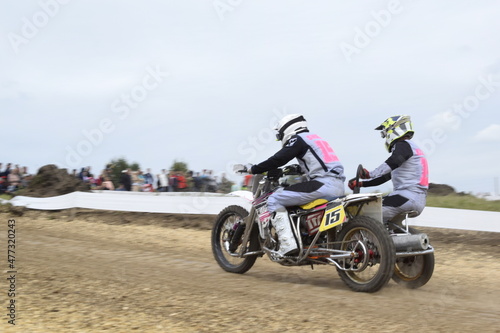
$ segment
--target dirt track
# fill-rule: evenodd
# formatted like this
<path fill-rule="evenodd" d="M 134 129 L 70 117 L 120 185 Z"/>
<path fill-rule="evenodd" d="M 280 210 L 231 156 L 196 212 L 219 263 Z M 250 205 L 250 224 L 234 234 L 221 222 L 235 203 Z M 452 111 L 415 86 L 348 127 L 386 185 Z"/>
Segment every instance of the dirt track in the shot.
<path fill-rule="evenodd" d="M 353 293 L 343 284 L 332 267 L 300 267 L 288 268 L 277 265 L 264 258 L 258 260 L 254 267 L 244 275 L 226 273 L 219 268 L 213 259 L 210 246 L 210 229 L 213 217 L 203 217 L 80 211 L 71 222 L 69 212 L 51 213 L 29 211 L 19 218 L 5 213 L 0 214 L 0 246 L 2 250 L 0 294 L 2 313 L 0 327 L 1 332 L 130 332 L 416 332 L 500 332 L 500 262 L 498 258 L 500 234 L 426 229 L 436 250 L 436 267 L 432 280 L 420 290 L 405 290 L 391 281 L 383 290 L 374 294 Z M 7 221 L 10 217 L 16 219 L 16 327 L 7 324 Z"/>

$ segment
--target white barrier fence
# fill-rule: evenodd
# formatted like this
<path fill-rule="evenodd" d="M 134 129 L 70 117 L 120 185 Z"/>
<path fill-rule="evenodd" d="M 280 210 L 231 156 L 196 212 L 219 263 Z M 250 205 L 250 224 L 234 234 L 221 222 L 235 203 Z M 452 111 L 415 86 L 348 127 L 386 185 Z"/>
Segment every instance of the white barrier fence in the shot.
<path fill-rule="evenodd" d="M 22 196 L 16 196 L 8 202 L 16 206 L 24 206 L 30 209 L 45 210 L 57 210 L 73 208 L 81 208 L 105 210 L 137 212 L 165 213 L 180 214 L 217 214 L 226 207 L 233 204 L 242 206 L 246 208 L 250 208 L 250 202 L 238 196 L 208 193 L 172 193 L 150 192 L 105 191 L 94 192 L 75 192 L 55 197 L 43 198 L 37 198 Z"/>
<path fill-rule="evenodd" d="M 75 192 L 61 196 L 46 198 L 37 198 L 18 196 L 7 202 L 17 206 L 24 206 L 31 209 L 46 210 L 57 210 L 73 208 L 81 208 L 107 210 L 137 212 L 184 214 L 208 214 L 213 215 L 218 214 L 221 210 L 230 205 L 239 205 L 247 209 L 250 208 L 250 193 L 245 191 L 229 194 L 197 193 L 163 193 L 155 192 L 151 193 L 139 192 L 104 191 L 90 193 L 86 192 Z M 470 230 L 494 232 L 500 232 L 500 212 L 494 212 L 441 208 L 427 207 L 419 217 L 410 220 L 410 224 L 416 226 Z M 235 194 L 246 195 L 247 199 L 240 197 Z"/>
<path fill-rule="evenodd" d="M 500 232 L 500 212 L 479 211 L 475 210 L 453 209 L 446 208 L 426 207 L 420 216 L 410 219 L 410 225 L 415 226 L 455 229 L 494 232 Z"/>

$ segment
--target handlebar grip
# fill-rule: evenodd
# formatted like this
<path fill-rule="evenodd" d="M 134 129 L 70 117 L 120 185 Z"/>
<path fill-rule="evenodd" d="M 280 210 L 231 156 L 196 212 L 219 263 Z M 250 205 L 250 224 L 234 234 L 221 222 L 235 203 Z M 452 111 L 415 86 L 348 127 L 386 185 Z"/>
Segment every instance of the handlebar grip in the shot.
<path fill-rule="evenodd" d="M 359 164 L 357 169 L 356 176 L 355 181 L 356 179 L 356 184 L 359 184 L 360 175 L 363 173 L 363 166 L 360 164 Z M 360 192 L 360 188 L 359 186 L 355 186 L 353 190 L 353 194 L 359 194 Z"/>

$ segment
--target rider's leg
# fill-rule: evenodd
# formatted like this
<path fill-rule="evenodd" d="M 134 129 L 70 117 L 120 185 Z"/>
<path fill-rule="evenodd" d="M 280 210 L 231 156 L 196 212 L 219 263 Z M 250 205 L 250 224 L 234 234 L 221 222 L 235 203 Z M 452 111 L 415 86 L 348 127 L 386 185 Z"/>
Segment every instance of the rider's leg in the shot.
<path fill-rule="evenodd" d="M 268 200 L 268 209 L 272 214 L 271 222 L 275 229 L 280 244 L 278 250 L 279 254 L 283 256 L 289 254 L 298 248 L 297 243 L 291 225 L 288 213 L 286 207 L 299 205 L 307 203 L 317 198 L 318 197 L 314 193 L 323 184 L 316 182 L 308 186 L 312 189 L 308 192 L 302 192 L 293 190 L 281 189 L 271 195 Z M 302 182 L 301 184 L 291 185 L 297 188 L 297 185 L 303 185 L 298 188 L 303 190 L 307 190 L 307 186 L 304 186 Z"/>
<path fill-rule="evenodd" d="M 268 208 L 270 212 L 273 212 L 280 208 L 306 204 L 314 200 L 322 198 L 328 199 L 332 199 L 335 197 L 339 197 L 344 195 L 344 184 L 342 180 L 331 177 L 326 177 L 320 181 L 316 180 L 313 180 L 289 186 L 274 193 L 268 198 Z"/>
<path fill-rule="evenodd" d="M 401 213 L 411 211 L 416 211 L 419 215 L 425 207 L 426 199 L 426 193 L 419 193 L 408 191 L 396 191 L 387 196 L 383 200 L 383 219 L 385 223 L 391 220 L 397 215 Z"/>
<path fill-rule="evenodd" d="M 289 186 L 272 194 L 268 200 L 268 210 L 275 213 L 271 221 L 276 230 L 280 244 L 279 252 L 283 255 L 297 249 L 297 243 L 290 224 L 288 213 L 285 207 L 301 205 L 308 203 L 316 199 L 323 198 L 331 198 L 337 196 L 342 196 L 344 193 L 343 181 L 329 177 L 324 183 L 314 180 Z"/>
<path fill-rule="evenodd" d="M 284 256 L 290 254 L 298 248 L 296 239 L 292 230 L 291 224 L 289 218 L 288 211 L 284 208 L 280 208 L 279 210 L 275 211 L 271 221 L 275 229 L 278 236 L 279 243 L 279 247 L 278 251 L 280 255 Z"/>

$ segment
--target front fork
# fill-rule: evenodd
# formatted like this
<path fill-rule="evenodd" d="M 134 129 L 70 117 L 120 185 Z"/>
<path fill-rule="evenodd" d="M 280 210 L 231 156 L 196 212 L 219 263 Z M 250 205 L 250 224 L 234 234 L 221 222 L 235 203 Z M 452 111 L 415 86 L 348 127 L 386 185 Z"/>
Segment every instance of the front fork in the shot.
<path fill-rule="evenodd" d="M 253 224 L 257 217 L 257 212 L 254 206 L 252 205 L 248 216 L 244 218 L 244 222 L 243 223 L 245 226 L 242 240 L 242 244 L 248 244 L 253 228 Z M 260 236 L 262 239 L 266 239 L 267 224 L 265 225 L 259 222 L 258 224 Z M 265 181 L 261 180 L 258 185 L 257 189 L 254 193 L 254 197 L 257 198 L 262 194 Z M 239 257 L 243 257 L 249 254 L 245 252 L 246 250 L 246 246 L 242 246 L 238 254 Z"/>
<path fill-rule="evenodd" d="M 246 225 L 243 221 L 243 223 L 239 222 L 236 226 L 230 240 L 229 247 L 229 252 L 234 253 L 238 247 L 240 243 L 241 238 L 244 232 Z"/>
<path fill-rule="evenodd" d="M 252 230 L 253 224 L 255 220 L 256 216 L 256 211 L 254 207 L 252 207 L 248 216 L 244 218 L 243 223 L 238 226 L 237 230 L 241 228 L 242 229 L 244 229 L 243 234 L 242 240 L 242 244 L 248 244 Z M 246 253 L 247 249 L 246 246 L 241 246 L 240 250 L 238 254 L 239 257 L 243 257 L 248 254 Z M 237 231 L 236 230 L 234 236 L 233 234 L 233 239 L 239 239 L 235 237 L 237 233 Z"/>

